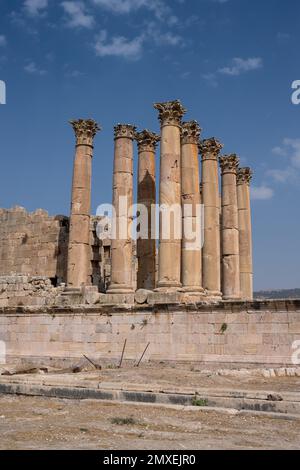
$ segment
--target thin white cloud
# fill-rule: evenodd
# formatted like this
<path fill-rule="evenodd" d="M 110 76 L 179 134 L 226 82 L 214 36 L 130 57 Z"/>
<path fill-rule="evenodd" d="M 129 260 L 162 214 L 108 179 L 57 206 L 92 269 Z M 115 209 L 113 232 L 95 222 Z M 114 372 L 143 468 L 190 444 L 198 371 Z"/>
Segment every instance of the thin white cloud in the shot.
<path fill-rule="evenodd" d="M 81 1 L 63 1 L 61 4 L 67 16 L 67 26 L 74 28 L 79 27 L 88 28 L 92 28 L 94 24 L 94 17 L 87 12 L 85 4 Z"/>
<path fill-rule="evenodd" d="M 172 14 L 172 10 L 168 4 L 163 0 L 92 0 L 94 4 L 113 13 L 118 14 L 128 14 L 139 10 L 143 8 L 147 9 L 149 11 L 153 12 L 157 19 L 162 20 L 166 20 L 170 24 L 174 24 L 178 22 L 178 18 Z"/>
<path fill-rule="evenodd" d="M 136 60 L 141 57 L 143 48 L 144 36 L 139 36 L 131 40 L 126 38 L 122 36 L 115 36 L 109 39 L 106 31 L 102 30 L 96 38 L 94 46 L 95 51 L 97 56 L 104 57 L 112 56 L 117 57 L 121 57 L 128 60 Z"/>
<path fill-rule="evenodd" d="M 35 62 L 31 61 L 24 67 L 25 72 L 26 72 L 29 74 L 39 75 L 41 76 L 46 74 L 47 72 L 44 70 L 38 67 Z"/>
<path fill-rule="evenodd" d="M 295 168 L 300 169 L 300 139 L 293 139 L 288 138 L 284 139 L 284 145 L 290 149 L 291 153 L 291 163 Z"/>
<path fill-rule="evenodd" d="M 285 167 L 280 169 L 271 169 L 266 172 L 267 175 L 272 178 L 275 182 L 282 183 L 292 183 L 299 182 L 300 178 L 300 139 L 285 138 L 283 141 L 282 146 L 278 146 L 273 148 L 272 153 L 280 157 L 284 157 Z"/>
<path fill-rule="evenodd" d="M 172 46 L 182 45 L 185 43 L 184 42 L 183 38 L 179 35 L 172 32 L 171 31 L 161 32 L 161 30 L 155 22 L 150 22 L 148 25 L 147 29 L 144 34 L 145 39 L 148 39 L 155 43 L 156 45 L 161 46 L 167 45 Z"/>
<path fill-rule="evenodd" d="M 263 67 L 263 59 L 259 57 L 247 58 L 249 59 L 243 59 L 238 57 L 232 59 L 231 64 L 223 68 L 219 68 L 219 73 L 231 76 L 238 76 L 244 73 L 251 71 L 257 70 Z"/>
<path fill-rule="evenodd" d="M 4 35 L 0 35 L 0 47 L 4 47 L 7 43 L 6 37 Z"/>
<path fill-rule="evenodd" d="M 295 171 L 292 167 L 288 167 L 285 169 L 275 169 L 269 170 L 267 171 L 267 175 L 271 177 L 275 181 L 281 183 L 285 183 L 294 179 L 295 175 Z"/>
<path fill-rule="evenodd" d="M 41 13 L 43 13 L 48 6 L 48 0 L 25 0 L 23 5 L 24 5 L 25 12 L 30 16 L 35 17 L 39 15 Z"/>
<path fill-rule="evenodd" d="M 274 193 L 273 189 L 265 185 L 260 185 L 262 186 L 253 186 L 251 190 L 251 198 L 254 200 L 267 200 L 271 199 L 274 195 Z"/>
<path fill-rule="evenodd" d="M 279 147 L 281 146 L 277 146 L 272 149 L 272 153 L 279 156 L 287 156 L 288 154 L 287 149 L 285 148 Z"/>

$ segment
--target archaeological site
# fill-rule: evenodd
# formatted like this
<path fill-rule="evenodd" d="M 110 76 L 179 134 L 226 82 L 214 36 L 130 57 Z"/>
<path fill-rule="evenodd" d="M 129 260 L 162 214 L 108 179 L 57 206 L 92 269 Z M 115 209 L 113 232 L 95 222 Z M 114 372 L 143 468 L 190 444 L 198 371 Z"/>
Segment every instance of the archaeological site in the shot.
<path fill-rule="evenodd" d="M 96 134 L 102 130 L 93 119 L 70 121 L 75 134 L 75 149 L 70 216 L 50 216 L 42 208 L 30 213 L 22 207 L 0 210 L 0 339 L 5 348 L 6 361 L 12 363 L 31 363 L 35 361 L 55 367 L 73 365 L 85 355 L 100 363 L 112 364 L 119 360 L 126 342 L 125 361 L 136 361 L 144 351 L 143 362 L 176 362 L 204 364 L 249 365 L 292 367 L 293 342 L 300 339 L 300 300 L 253 301 L 252 232 L 250 199 L 252 172 L 249 167 L 240 167 L 237 154 L 221 155 L 223 145 L 215 137 L 202 139 L 202 130 L 196 120 L 184 121 L 186 110 L 179 100 L 155 104 L 161 128 L 159 135 L 146 129 L 138 131 L 135 125 L 117 124 L 114 129 L 115 147 L 112 192 L 114 215 L 91 214 L 91 184 L 92 162 L 101 146 L 101 133 L 95 143 Z M 138 175 L 133 172 L 134 144 L 138 148 Z M 137 201 L 134 200 L 134 177 L 137 182 Z M 155 161 L 158 146 L 160 150 L 159 168 Z"/>

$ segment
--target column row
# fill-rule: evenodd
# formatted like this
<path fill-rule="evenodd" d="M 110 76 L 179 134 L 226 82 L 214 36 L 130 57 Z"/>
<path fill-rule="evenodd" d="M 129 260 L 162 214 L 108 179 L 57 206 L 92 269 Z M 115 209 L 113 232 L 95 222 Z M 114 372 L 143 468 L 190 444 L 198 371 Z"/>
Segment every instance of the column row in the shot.
<path fill-rule="evenodd" d="M 249 168 L 239 169 L 239 160 L 235 154 L 219 157 L 223 145 L 214 138 L 200 141 L 201 129 L 196 121 L 181 122 L 186 110 L 178 100 L 153 105 L 159 112 L 161 127 L 161 136 L 147 130 L 136 132 L 135 126 L 119 124 L 115 128 L 115 142 L 113 184 L 113 205 L 116 213 L 111 252 L 111 282 L 108 293 L 128 294 L 133 292 L 132 269 L 133 245 L 131 231 L 133 216 L 129 210 L 133 203 L 133 140 L 138 142 L 138 213 L 146 211 L 146 236 L 137 239 L 138 275 L 137 273 L 137 288 L 165 292 L 182 291 L 201 296 L 204 291 L 209 299 L 252 300 L 253 284 L 251 216 L 249 187 L 252 174 Z M 68 265 L 68 287 L 77 287 L 89 284 L 89 264 L 90 250 L 89 241 L 91 174 L 91 163 L 94 137 L 100 128 L 95 121 L 89 120 L 71 121 L 77 138 L 73 179 Z M 160 140 L 159 225 L 158 270 L 156 275 L 156 231 L 153 207 L 156 203 L 155 160 L 156 146 Z M 220 206 L 219 175 L 219 162 L 221 169 L 222 193 Z M 201 152 L 201 183 L 198 157 Z"/>

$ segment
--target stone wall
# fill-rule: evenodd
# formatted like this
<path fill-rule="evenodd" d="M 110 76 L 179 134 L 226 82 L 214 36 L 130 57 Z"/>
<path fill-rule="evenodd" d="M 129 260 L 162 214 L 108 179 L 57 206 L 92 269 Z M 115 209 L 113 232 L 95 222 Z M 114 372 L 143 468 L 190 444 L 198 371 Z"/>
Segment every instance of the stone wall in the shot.
<path fill-rule="evenodd" d="M 53 305 L 58 297 L 62 292 L 64 288 L 63 286 L 57 288 L 53 286 L 50 279 L 46 277 L 36 276 L 14 275 L 16 276 L 0 276 L 0 307 L 7 307 L 34 306 Z"/>
<path fill-rule="evenodd" d="M 66 282 L 69 227 L 69 218 L 62 215 L 51 217 L 46 211 L 39 209 L 34 212 L 30 213 L 20 206 L 10 209 L 0 209 L 0 276 L 12 276 L 19 275 L 44 277 L 50 279 L 53 286 Z M 97 227 L 100 217 L 92 216 L 90 228 L 90 242 L 91 248 L 90 257 L 91 261 L 89 274 L 91 284 L 99 287 L 100 292 L 105 292 L 110 281 L 111 265 L 111 243 L 110 239 L 100 241 L 97 235 Z M 136 287 L 136 273 L 137 265 L 135 243 L 133 250 L 133 282 Z"/>
<path fill-rule="evenodd" d="M 139 307 L 125 309 L 104 307 L 48 308 L 36 309 L 32 308 L 0 309 L 0 339 L 6 343 L 7 361 L 20 360 L 44 362 L 54 365 L 79 362 L 85 354 L 101 363 L 113 363 L 119 360 L 126 339 L 125 359 L 135 361 L 140 357 L 148 342 L 151 342 L 144 360 L 161 361 L 182 361 L 200 363 L 287 365 L 292 365 L 293 342 L 300 339 L 300 301 L 267 301 L 251 303 L 237 303 L 223 302 L 215 305 L 173 306 Z"/>
<path fill-rule="evenodd" d="M 40 209 L 29 214 L 23 207 L 16 207 L 12 209 L 0 209 L 0 275 L 5 275 L 22 274 L 32 276 L 43 276 L 52 279 L 53 283 L 60 282 L 66 279 L 66 267 L 68 235 L 68 218 L 63 216 L 50 217 L 47 212 Z"/>

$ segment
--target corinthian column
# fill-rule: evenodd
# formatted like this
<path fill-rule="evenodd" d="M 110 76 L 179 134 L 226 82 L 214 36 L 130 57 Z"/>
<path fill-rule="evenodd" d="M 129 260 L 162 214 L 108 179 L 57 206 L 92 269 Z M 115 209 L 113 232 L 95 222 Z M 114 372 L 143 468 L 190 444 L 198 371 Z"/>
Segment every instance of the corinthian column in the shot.
<path fill-rule="evenodd" d="M 244 300 L 253 300 L 253 272 L 252 249 L 252 237 L 251 216 L 250 193 L 250 184 L 252 177 L 252 173 L 251 169 L 246 167 L 238 169 L 237 178 L 237 190 L 238 210 L 239 232 L 239 243 L 240 265 L 240 276 L 241 298 Z"/>
<path fill-rule="evenodd" d="M 69 239 L 68 252 L 67 279 L 68 286 L 78 288 L 84 285 L 90 284 L 89 276 L 90 270 L 90 222 L 91 188 L 91 165 L 93 153 L 93 139 L 100 128 L 94 120 L 78 120 L 70 122 L 74 130 L 76 138 L 76 150 L 74 162 L 72 192 Z"/>
<path fill-rule="evenodd" d="M 181 134 L 181 183 L 183 227 L 182 250 L 182 270 L 181 277 L 183 289 L 187 292 L 203 292 L 202 283 L 202 265 L 201 234 L 201 221 L 200 190 L 198 152 L 199 139 L 201 132 L 200 127 L 196 121 L 192 121 L 183 123 Z"/>
<path fill-rule="evenodd" d="M 219 158 L 222 174 L 222 225 L 221 229 L 222 235 L 222 291 L 224 300 L 236 300 L 240 298 L 240 274 L 239 251 L 238 211 L 237 202 L 237 170 L 239 163 L 238 157 L 234 154 L 225 156 Z"/>
<path fill-rule="evenodd" d="M 221 298 L 220 253 L 220 223 L 219 216 L 220 212 L 219 203 L 219 188 L 218 165 L 218 156 L 220 151 L 224 146 L 214 138 L 210 139 L 204 140 L 200 143 L 199 149 L 202 155 L 202 203 L 204 206 L 204 243 L 202 251 L 203 255 L 202 259 L 203 265 L 202 271 L 203 275 L 203 286 L 208 292 L 208 296 L 215 298 Z"/>
<path fill-rule="evenodd" d="M 115 134 L 114 170 L 113 177 L 113 204 L 115 211 L 115 218 L 113 225 L 113 233 L 111 249 L 111 284 L 109 287 L 108 293 L 124 294 L 133 292 L 132 273 L 132 238 L 130 233 L 130 229 L 132 221 L 132 215 L 129 210 L 133 203 L 133 141 L 135 137 L 136 128 L 131 125 L 125 125 L 119 124 L 114 128 Z"/>
<path fill-rule="evenodd" d="M 138 261 L 137 284 L 137 289 L 155 290 L 156 255 L 156 241 L 154 236 L 155 232 L 155 221 L 152 215 L 152 208 L 156 203 L 156 194 L 155 157 L 156 147 L 161 137 L 147 130 L 136 134 L 136 138 L 138 145 L 138 187 L 137 202 L 144 207 L 144 211 L 140 210 L 140 236 L 137 240 L 137 255 Z M 142 226 L 143 222 L 147 224 L 147 229 L 145 234 Z M 143 221 L 143 217 L 148 219 Z"/>
<path fill-rule="evenodd" d="M 158 289 L 165 291 L 176 290 L 181 287 L 181 177 L 181 145 L 180 138 L 181 120 L 186 111 L 179 101 L 170 101 L 172 102 L 158 103 L 153 106 L 159 111 L 159 119 L 161 123 L 161 147 L 160 170 L 160 225 L 159 236 L 160 240 L 159 249 Z"/>

